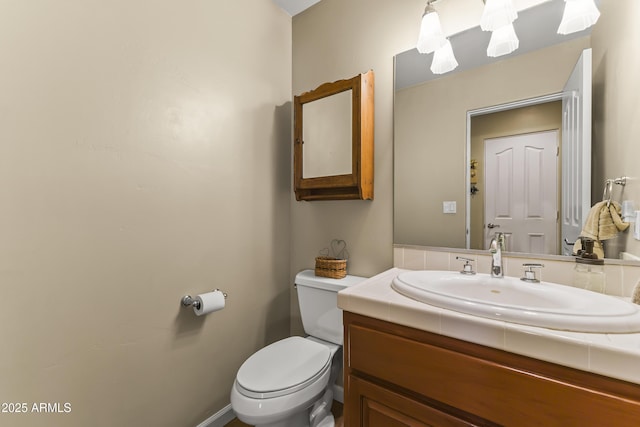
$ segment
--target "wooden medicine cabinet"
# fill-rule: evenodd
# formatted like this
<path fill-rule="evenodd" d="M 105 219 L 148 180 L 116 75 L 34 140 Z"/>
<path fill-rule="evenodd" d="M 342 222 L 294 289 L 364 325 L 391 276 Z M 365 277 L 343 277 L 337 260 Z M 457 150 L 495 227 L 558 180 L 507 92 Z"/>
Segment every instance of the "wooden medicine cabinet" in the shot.
<path fill-rule="evenodd" d="M 321 85 L 316 89 L 294 97 L 294 187 L 297 200 L 322 200 L 373 199 L 374 115 L 374 74 L 371 70 L 366 73 L 347 79 Z"/>

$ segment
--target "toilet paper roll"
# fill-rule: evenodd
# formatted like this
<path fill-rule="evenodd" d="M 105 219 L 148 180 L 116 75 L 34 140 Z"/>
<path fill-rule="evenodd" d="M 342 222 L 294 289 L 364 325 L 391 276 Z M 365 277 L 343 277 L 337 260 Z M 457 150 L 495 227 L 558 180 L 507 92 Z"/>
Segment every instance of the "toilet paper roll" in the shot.
<path fill-rule="evenodd" d="M 225 306 L 225 300 L 223 292 L 217 290 L 215 291 L 198 295 L 194 299 L 200 304 L 194 304 L 193 309 L 195 314 L 199 316 L 223 309 Z"/>

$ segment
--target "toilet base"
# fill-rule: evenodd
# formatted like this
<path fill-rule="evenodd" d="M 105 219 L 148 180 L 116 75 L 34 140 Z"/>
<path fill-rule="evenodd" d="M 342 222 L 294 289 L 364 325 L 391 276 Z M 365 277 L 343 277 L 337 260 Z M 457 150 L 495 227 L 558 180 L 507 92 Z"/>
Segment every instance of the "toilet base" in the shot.
<path fill-rule="evenodd" d="M 292 417 L 277 422 L 266 424 L 259 424 L 254 427 L 310 427 L 309 418 L 309 411 L 307 410 Z M 335 420 L 332 414 L 329 414 L 318 423 L 315 427 L 335 427 Z"/>
<path fill-rule="evenodd" d="M 286 419 L 278 421 L 273 423 L 265 424 L 258 424 L 254 427 L 309 427 L 309 412 L 310 411 L 306 410 Z"/>
<path fill-rule="evenodd" d="M 321 421 L 317 426 L 318 427 L 335 427 L 335 419 L 333 415 L 331 414 L 330 414 Z"/>

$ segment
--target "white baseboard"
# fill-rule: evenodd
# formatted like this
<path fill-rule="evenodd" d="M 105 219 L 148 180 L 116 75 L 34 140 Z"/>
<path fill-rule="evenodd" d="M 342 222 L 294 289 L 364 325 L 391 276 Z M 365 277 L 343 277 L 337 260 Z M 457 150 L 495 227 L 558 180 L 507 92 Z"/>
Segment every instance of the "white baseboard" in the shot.
<path fill-rule="evenodd" d="M 235 415 L 230 404 L 222 409 L 199 424 L 195 427 L 224 427 L 228 423 L 235 418 Z"/>

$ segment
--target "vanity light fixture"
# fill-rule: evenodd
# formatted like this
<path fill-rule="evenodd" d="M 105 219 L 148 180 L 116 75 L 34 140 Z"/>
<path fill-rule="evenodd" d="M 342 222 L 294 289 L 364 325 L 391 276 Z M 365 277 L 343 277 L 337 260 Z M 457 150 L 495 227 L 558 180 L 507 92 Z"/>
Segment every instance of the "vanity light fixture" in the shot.
<path fill-rule="evenodd" d="M 508 54 L 516 50 L 519 46 L 519 40 L 514 29 L 513 24 L 508 24 L 498 29 L 493 31 L 491 37 L 487 50 L 487 55 L 490 57 L 497 57 Z"/>
<path fill-rule="evenodd" d="M 600 16 L 600 13 L 593 0 L 565 0 L 565 7 L 562 19 L 557 33 L 564 35 L 569 34 L 583 30 L 595 24 Z"/>
<path fill-rule="evenodd" d="M 436 0 L 429 0 L 425 9 L 422 17 L 418 41 L 417 44 L 417 49 L 419 52 L 424 54 L 433 52 L 445 46 L 447 40 L 444 35 L 438 13 L 433 7 L 432 5 Z"/>
<path fill-rule="evenodd" d="M 494 31 L 502 28 L 514 22 L 518 15 L 514 6 L 512 0 L 482 0 L 485 4 L 482 15 L 480 24 L 483 31 Z"/>
<path fill-rule="evenodd" d="M 447 38 L 445 41 L 445 45 L 434 52 L 434 55 L 431 67 L 430 66 L 431 71 L 435 74 L 443 74 L 453 70 L 459 65 L 454 55 L 452 47 L 450 42 Z"/>
<path fill-rule="evenodd" d="M 486 52 L 489 57 L 497 57 L 509 54 L 519 48 L 519 41 L 512 23 L 519 17 L 512 0 L 482 0 L 484 4 L 480 25 L 483 31 L 492 31 L 490 42 Z M 444 34 L 438 13 L 432 5 L 441 0 L 428 0 L 422 17 L 419 36 L 416 49 L 423 54 L 434 52 L 431 70 L 434 74 L 442 74 L 451 71 L 457 67 L 458 63 L 454 55 L 451 44 Z M 600 15 L 594 0 L 564 0 L 566 4 L 558 33 L 565 35 L 584 30 L 596 23 Z"/>

